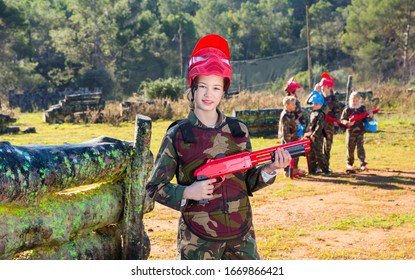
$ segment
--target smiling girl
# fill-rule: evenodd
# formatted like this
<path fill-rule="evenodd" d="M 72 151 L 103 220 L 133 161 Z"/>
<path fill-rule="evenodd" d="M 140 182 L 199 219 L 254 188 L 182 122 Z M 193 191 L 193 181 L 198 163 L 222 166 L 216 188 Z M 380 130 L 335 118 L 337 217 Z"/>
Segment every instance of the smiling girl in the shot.
<path fill-rule="evenodd" d="M 171 125 L 162 142 L 151 177 L 146 186 L 147 191 L 156 201 L 173 209 L 181 212 L 177 239 L 178 259 L 259 259 L 252 220 L 252 210 L 249 199 L 252 193 L 274 182 L 277 171 L 289 165 L 291 157 L 287 151 L 280 149 L 275 150 L 275 162 L 256 166 L 249 170 L 227 175 L 222 181 L 218 182 L 214 178 L 196 182 L 193 174 L 196 169 L 210 159 L 252 150 L 248 129 L 244 123 L 235 118 L 228 117 L 218 108 L 231 83 L 232 71 L 230 60 L 230 53 L 227 41 L 219 35 L 211 34 L 199 39 L 190 57 L 188 71 L 188 96 L 190 111 L 187 118 Z M 171 182 L 176 175 L 177 184 Z M 206 199 L 209 203 L 199 203 Z"/>

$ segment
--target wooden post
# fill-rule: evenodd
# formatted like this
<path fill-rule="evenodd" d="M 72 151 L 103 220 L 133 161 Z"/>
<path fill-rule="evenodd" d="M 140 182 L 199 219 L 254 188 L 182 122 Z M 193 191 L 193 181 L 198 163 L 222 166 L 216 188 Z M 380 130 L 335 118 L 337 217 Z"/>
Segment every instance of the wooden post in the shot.
<path fill-rule="evenodd" d="M 179 51 L 180 69 L 180 77 L 183 77 L 183 46 L 182 37 L 183 33 L 181 24 L 180 22 L 178 31 L 179 39 Z"/>
<path fill-rule="evenodd" d="M 122 255 L 122 259 L 133 260 L 141 260 L 145 258 L 149 245 L 145 241 L 143 218 L 145 198 L 145 183 L 147 176 L 147 162 L 150 155 L 151 125 L 151 118 L 138 114 L 136 118 L 135 140 L 133 153 L 134 153 L 131 166 L 127 168 L 127 172 L 125 182 L 125 190 L 124 215 L 122 223 L 122 238 L 123 242 Z"/>
<path fill-rule="evenodd" d="M 310 92 L 314 87 L 312 86 L 311 79 L 312 75 L 311 68 L 311 64 L 310 45 L 311 45 L 310 38 L 310 34 L 309 21 L 308 2 L 307 0 L 306 9 L 306 23 L 307 41 L 307 51 L 308 69 L 308 78 L 309 88 Z"/>
<path fill-rule="evenodd" d="M 410 21 L 412 12 L 408 4 L 407 17 L 407 24 L 406 29 L 404 35 L 404 48 L 403 53 L 404 51 L 403 58 L 403 80 L 405 83 L 408 82 L 409 76 L 408 57 L 408 49 L 409 43 L 410 31 L 411 23 L 410 25 L 411 19 Z"/>
<path fill-rule="evenodd" d="M 350 95 L 352 91 L 352 77 L 350 74 L 348 77 L 347 85 L 346 96 L 345 100 L 346 104 L 346 108 L 348 105 L 348 100 Z"/>

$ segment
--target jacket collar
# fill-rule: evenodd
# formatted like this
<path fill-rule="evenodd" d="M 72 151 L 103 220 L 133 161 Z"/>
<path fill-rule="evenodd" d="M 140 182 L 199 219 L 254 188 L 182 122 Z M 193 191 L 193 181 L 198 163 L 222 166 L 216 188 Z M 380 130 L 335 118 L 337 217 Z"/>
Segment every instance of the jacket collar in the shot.
<path fill-rule="evenodd" d="M 198 127 L 205 128 L 209 128 L 200 121 L 197 117 L 193 110 L 191 110 L 188 115 L 188 118 L 191 124 Z M 218 114 L 218 120 L 216 124 L 215 123 L 215 128 L 219 127 L 226 121 L 226 117 L 224 113 L 219 109 L 217 108 L 216 110 Z"/>

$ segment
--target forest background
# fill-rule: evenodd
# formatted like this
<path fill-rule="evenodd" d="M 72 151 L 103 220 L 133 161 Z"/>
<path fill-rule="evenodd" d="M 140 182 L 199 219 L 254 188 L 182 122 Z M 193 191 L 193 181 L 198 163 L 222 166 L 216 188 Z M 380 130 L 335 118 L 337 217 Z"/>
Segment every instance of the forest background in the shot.
<path fill-rule="evenodd" d="M 380 102 L 381 113 L 376 115 L 379 125 L 377 133 L 366 133 L 367 156 L 370 160 L 369 171 L 348 175 L 344 174 L 345 159 L 344 134 L 336 135 L 332 155 L 333 177 L 310 177 L 293 181 L 280 175 L 275 188 L 267 188 L 253 198 L 260 254 L 265 259 L 415 259 L 414 169 L 415 109 L 415 94 L 409 89 L 415 85 L 415 45 L 414 40 L 415 0 L 335 0 L 331 1 L 277 0 L 238 1 L 232 0 L 33 0 L 0 0 L 0 102 L 4 108 L 8 90 L 25 91 L 48 91 L 84 87 L 102 87 L 105 100 L 125 100 L 136 94 L 139 98 L 147 98 L 145 90 L 149 83 L 158 81 L 159 85 L 179 83 L 182 93 L 185 89 L 186 61 L 199 37 L 209 33 L 218 33 L 229 40 L 233 65 L 253 64 L 302 52 L 307 46 L 306 3 L 309 8 L 310 51 L 312 83 L 319 81 L 321 72 L 327 71 L 336 78 L 335 90 L 341 90 L 349 75 L 353 76 L 354 90 L 371 89 Z M 130 122 L 88 124 L 47 124 L 42 121 L 42 112 L 29 113 L 16 111 L 16 125 L 36 127 L 37 133 L 0 136 L 2 141 L 8 141 L 14 145 L 79 143 L 103 135 L 119 139 L 134 139 L 134 125 Z M 242 92 L 220 105 L 227 114 L 236 109 L 264 108 L 281 103 L 284 84 L 293 75 L 306 90 L 308 85 L 308 62 L 302 58 L 302 63 L 289 64 L 291 60 L 278 60 L 282 65 L 266 65 L 279 71 L 277 77 L 266 81 L 258 94 L 251 94 L 250 88 L 235 88 Z M 175 255 L 176 221 L 178 215 L 156 203 L 156 209 L 146 215 L 145 222 L 152 246 L 150 259 L 173 259 Z M 177 115 L 153 122 L 151 149 L 155 155 L 171 119 L 183 118 L 188 110 L 186 102 L 182 99 L 172 107 Z M 252 142 L 256 150 L 275 145 L 276 138 L 253 137 Z M 111 110 L 114 103 L 107 102 L 106 110 Z M 305 159 L 300 162 L 305 169 Z"/>
<path fill-rule="evenodd" d="M 355 82 L 409 86 L 415 85 L 415 49 L 414 38 L 415 2 L 411 0 L 294 0 L 219 1 L 198 0 L 145 0 L 141 1 L 119 0 L 0 0 L 0 97 L 4 98 L 9 90 L 30 91 L 86 87 L 91 88 L 102 87 L 105 99 L 123 100 L 134 94 L 143 95 L 146 83 L 174 79 L 185 89 L 186 63 L 193 46 L 200 37 L 208 33 L 217 33 L 228 39 L 232 52 L 231 57 L 233 62 L 254 61 L 270 57 L 281 56 L 307 48 L 307 32 L 306 7 L 308 5 L 312 83 L 318 81 L 322 71 L 333 73 L 336 80 L 345 83 L 348 75 L 353 75 Z M 306 89 L 309 85 L 307 59 L 295 66 L 283 61 L 285 68 L 278 73 L 278 77 L 269 80 L 257 89 L 263 91 L 281 91 L 286 80 L 293 75 Z M 239 88 L 235 90 L 251 90 L 248 88 Z"/>

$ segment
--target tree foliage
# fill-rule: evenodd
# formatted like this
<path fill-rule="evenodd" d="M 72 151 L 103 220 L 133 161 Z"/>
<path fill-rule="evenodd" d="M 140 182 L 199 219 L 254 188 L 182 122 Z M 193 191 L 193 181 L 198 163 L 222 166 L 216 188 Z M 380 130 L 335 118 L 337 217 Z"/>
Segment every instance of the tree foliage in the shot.
<path fill-rule="evenodd" d="M 352 65 L 367 78 L 378 81 L 413 78 L 415 74 L 412 69 L 415 65 L 413 25 L 415 16 L 415 2 L 410 0 L 234 0 L 140 0 L 0 0 L 0 91 L 3 93 L 10 89 L 22 90 L 41 88 L 58 88 L 86 86 L 93 87 L 103 87 L 104 95 L 110 98 L 117 96 L 126 97 L 137 91 L 143 81 L 186 76 L 186 63 L 194 45 L 201 36 L 210 33 L 217 33 L 227 38 L 231 46 L 233 60 L 248 60 L 274 56 L 306 47 L 306 3 L 309 7 L 312 64 L 323 66 L 329 71 Z"/>
<path fill-rule="evenodd" d="M 407 0 L 353 0 L 352 5 L 348 6 L 348 11 L 349 15 L 346 25 L 346 31 L 343 35 L 343 48 L 355 58 L 357 69 L 363 72 L 366 77 L 382 81 L 392 78 L 402 78 L 402 61 L 404 57 L 405 44 L 411 49 L 407 50 L 414 55 L 414 35 L 409 33 L 415 19 L 415 2 Z"/>

